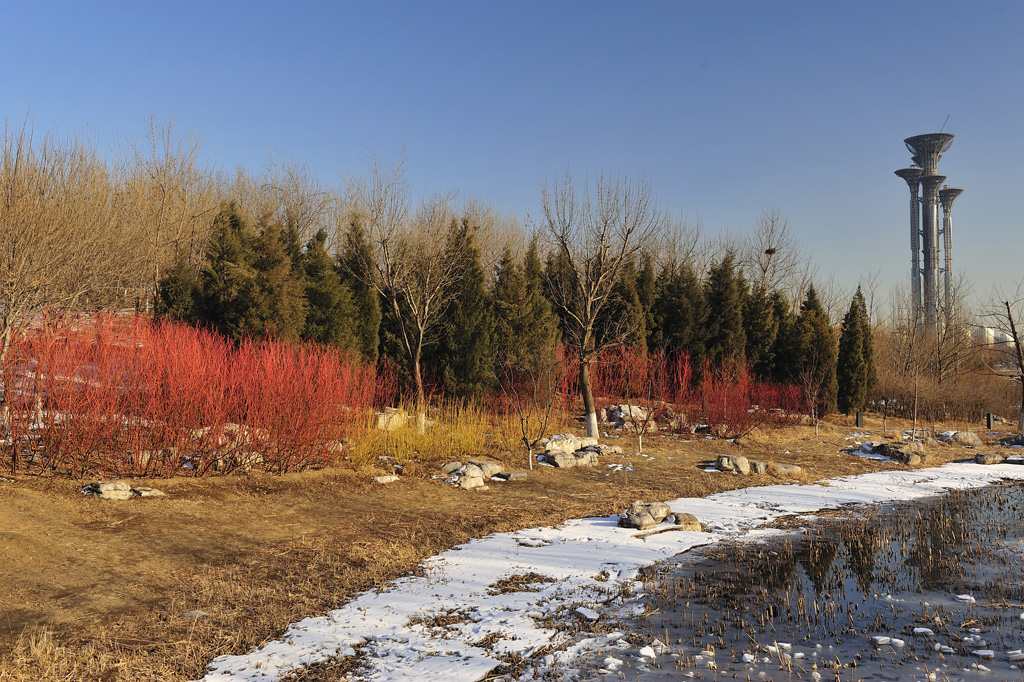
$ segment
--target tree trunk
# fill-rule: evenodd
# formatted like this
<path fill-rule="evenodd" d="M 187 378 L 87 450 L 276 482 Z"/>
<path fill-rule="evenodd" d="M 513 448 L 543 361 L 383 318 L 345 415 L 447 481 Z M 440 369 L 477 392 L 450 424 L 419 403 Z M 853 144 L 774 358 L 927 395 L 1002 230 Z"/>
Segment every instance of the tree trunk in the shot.
<path fill-rule="evenodd" d="M 10 347 L 10 343 L 11 333 L 9 329 L 4 331 L 0 337 L 0 435 L 5 435 L 10 433 L 10 417 L 8 403 L 6 395 L 6 380 L 5 367 L 6 357 Z"/>
<path fill-rule="evenodd" d="M 421 348 L 417 348 L 414 357 L 413 366 L 413 370 L 416 392 L 416 411 L 417 431 L 422 434 L 426 432 L 426 400 L 421 368 Z"/>
<path fill-rule="evenodd" d="M 586 435 L 594 438 L 598 438 L 599 434 L 595 403 L 592 391 L 589 369 L 590 361 L 588 358 L 581 358 L 579 379 L 580 383 L 580 389 L 583 397 L 586 428 Z"/>

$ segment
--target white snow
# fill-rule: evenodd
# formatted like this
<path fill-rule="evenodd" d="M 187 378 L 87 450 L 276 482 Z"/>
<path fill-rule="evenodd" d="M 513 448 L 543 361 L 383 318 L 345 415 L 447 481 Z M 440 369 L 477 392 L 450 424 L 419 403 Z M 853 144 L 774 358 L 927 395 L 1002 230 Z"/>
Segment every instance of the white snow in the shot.
<path fill-rule="evenodd" d="M 618 528 L 616 516 L 570 520 L 556 527 L 534 528 L 474 540 L 423 561 L 421 575 L 394 580 L 385 591 L 367 591 L 336 610 L 293 623 L 281 637 L 246 654 L 222 656 L 211 661 L 205 681 L 275 681 L 288 672 L 339 656 L 351 656 L 360 647 L 367 680 L 445 679 L 452 682 L 479 680 L 500 663 L 496 657 L 506 652 L 528 656 L 547 644 L 564 644 L 557 632 L 543 626 L 543 618 L 561 618 L 581 608 L 590 610 L 614 599 L 624 585 L 634 583 L 638 570 L 690 549 L 741 534 L 768 534 L 774 532 L 759 528 L 781 516 L 808 513 L 849 505 L 911 500 L 940 494 L 947 490 L 982 487 L 1004 479 L 1024 480 L 1024 467 L 1016 465 L 981 465 L 958 463 L 927 469 L 879 472 L 830 480 L 823 484 L 766 486 L 741 489 L 699 498 L 681 498 L 667 502 L 674 513 L 693 513 L 705 524 L 706 532 L 672 531 L 638 537 L 635 530 Z M 538 591 L 492 594 L 488 587 L 502 578 L 533 571 L 555 579 Z M 579 642 L 550 658 L 563 664 L 595 645 L 608 646 L 609 640 L 603 637 Z M 430 627 L 431 616 L 454 612 L 463 614 L 463 621 L 444 627 Z M 473 644 L 491 636 L 491 650 Z"/>

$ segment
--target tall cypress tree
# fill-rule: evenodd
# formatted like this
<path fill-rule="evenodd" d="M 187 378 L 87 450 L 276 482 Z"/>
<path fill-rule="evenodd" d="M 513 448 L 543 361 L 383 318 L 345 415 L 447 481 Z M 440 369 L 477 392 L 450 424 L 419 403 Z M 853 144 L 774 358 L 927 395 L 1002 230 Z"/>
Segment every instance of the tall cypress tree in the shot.
<path fill-rule="evenodd" d="M 558 321 L 543 293 L 543 275 L 535 237 L 530 243 L 521 266 L 514 261 L 511 251 L 506 248 L 497 267 L 493 295 L 495 318 L 495 347 L 499 373 L 529 371 L 537 371 L 549 365 L 554 355 L 559 338 Z"/>
<path fill-rule="evenodd" d="M 605 313 L 595 326 L 595 332 L 599 338 L 620 338 L 627 344 L 645 352 L 647 348 L 647 316 L 638 289 L 638 275 L 634 264 L 627 263 L 611 292 L 611 300 L 605 309 Z"/>
<path fill-rule="evenodd" d="M 449 238 L 449 257 L 459 261 L 458 290 L 455 297 L 456 304 L 448 307 L 441 325 L 440 342 L 432 354 L 434 372 L 442 381 L 448 394 L 464 398 L 479 396 L 494 386 L 496 381 L 493 364 L 493 319 L 492 304 L 487 290 L 477 238 L 477 228 L 464 218 L 455 228 Z"/>
<path fill-rule="evenodd" d="M 706 309 L 703 289 L 697 275 L 688 264 L 669 264 L 657 275 L 656 292 L 652 313 L 653 323 L 651 348 L 664 350 L 673 355 L 687 353 L 696 369 L 700 367 L 704 357 Z"/>
<path fill-rule="evenodd" d="M 567 257 L 563 252 L 555 250 L 548 253 L 544 268 L 544 294 L 558 315 L 560 332 L 563 342 L 569 343 L 569 330 L 572 326 L 570 321 L 565 318 L 566 312 L 556 305 L 558 297 L 554 292 L 558 290 L 569 291 L 575 286 L 575 273 Z"/>
<path fill-rule="evenodd" d="M 237 341 L 250 332 L 249 318 L 256 292 L 256 278 L 254 238 L 246 222 L 240 214 L 236 205 L 232 203 L 223 207 L 214 219 L 205 254 L 205 264 L 200 273 L 199 292 L 196 303 L 196 320 Z"/>
<path fill-rule="evenodd" d="M 256 241 L 255 284 L 252 303 L 245 318 L 245 335 L 258 338 L 265 337 L 286 340 L 299 340 L 304 327 L 306 311 L 304 275 L 300 279 L 293 270 L 293 264 L 282 238 L 282 228 L 273 224 L 264 224 Z"/>
<path fill-rule="evenodd" d="M 657 276 L 654 258 L 650 253 L 645 252 L 641 257 L 641 267 L 637 276 L 636 285 L 639 301 L 644 313 L 645 330 L 647 335 L 646 344 L 649 349 L 654 347 L 650 344 L 655 325 L 654 316 L 654 309 L 657 292 Z"/>
<path fill-rule="evenodd" d="M 356 314 L 351 293 L 341 280 L 335 268 L 335 264 L 326 247 L 327 234 L 321 228 L 307 244 L 302 260 L 305 277 L 305 291 L 307 310 L 302 335 L 303 339 L 334 346 L 347 350 L 359 350 L 359 341 L 355 322 Z"/>
<path fill-rule="evenodd" d="M 858 287 L 843 321 L 839 345 L 837 364 L 838 402 L 839 409 L 845 413 L 861 410 L 866 406 L 870 387 L 870 378 L 869 359 L 865 357 L 865 350 L 871 351 L 870 335 L 871 331 L 862 292 Z"/>
<path fill-rule="evenodd" d="M 707 328 L 706 357 L 713 368 L 736 369 L 745 363 L 746 340 L 743 321 L 744 286 L 736 269 L 734 253 L 729 252 L 709 270 L 708 281 L 706 287 L 707 313 Z"/>
<path fill-rule="evenodd" d="M 355 315 L 354 323 L 360 354 L 370 362 L 376 362 L 379 353 L 382 315 L 380 299 L 377 291 L 371 284 L 373 274 L 370 268 L 373 256 L 372 249 L 362 223 L 355 217 L 350 223 L 345 234 L 343 248 L 338 258 L 337 270 L 342 281 L 351 292 Z"/>
<path fill-rule="evenodd" d="M 767 380 L 771 376 L 773 363 L 772 354 L 779 326 L 775 316 L 775 309 L 768 291 L 759 285 L 755 285 L 748 293 L 745 299 L 743 318 L 746 342 L 746 356 L 748 365 L 758 378 Z"/>
<path fill-rule="evenodd" d="M 776 332 L 770 352 L 771 362 L 769 373 L 771 380 L 779 383 L 792 384 L 799 382 L 800 363 L 799 354 L 799 330 L 796 322 L 796 318 L 784 294 L 776 291 L 771 294 L 770 299 L 772 310 L 772 316 L 776 325 Z"/>
<path fill-rule="evenodd" d="M 812 285 L 809 289 L 797 320 L 797 326 L 799 342 L 798 355 L 800 364 L 799 378 L 808 399 L 813 400 L 816 412 L 820 417 L 835 409 L 837 389 L 836 364 L 836 341 L 829 319 Z"/>

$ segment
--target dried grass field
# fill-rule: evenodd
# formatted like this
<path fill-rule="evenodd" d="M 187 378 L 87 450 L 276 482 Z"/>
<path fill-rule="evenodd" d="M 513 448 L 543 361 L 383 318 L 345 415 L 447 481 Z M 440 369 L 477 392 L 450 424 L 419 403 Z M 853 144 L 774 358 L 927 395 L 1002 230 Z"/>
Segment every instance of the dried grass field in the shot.
<path fill-rule="evenodd" d="M 493 484 L 484 492 L 460 490 L 432 479 L 430 468 L 413 468 L 395 484 L 374 484 L 372 469 L 331 468 L 276 476 L 258 473 L 220 477 L 153 480 L 169 496 L 114 503 L 81 495 L 82 481 L 25 475 L 0 479 L 0 656 L 0 680 L 195 680 L 214 655 L 243 652 L 281 633 L 290 622 L 335 607 L 357 593 L 414 571 L 423 558 L 487 533 L 558 523 L 571 518 L 614 513 L 636 499 L 656 500 L 702 495 L 743 486 L 782 482 L 769 476 L 747 477 L 702 472 L 696 465 L 724 453 L 802 465 L 804 481 L 900 466 L 844 454 L 854 428 L 842 416 L 820 427 L 792 426 L 754 432 L 736 442 L 671 435 L 646 436 L 643 457 L 631 456 L 630 437 L 608 441 L 624 445 L 626 455 L 610 455 L 592 469 L 536 469 L 524 482 Z M 953 446 L 932 447 L 928 465 L 971 456 L 973 451 Z M 321 669 L 306 672 L 304 679 L 339 679 L 343 670 Z M 862 432 L 881 438 L 881 422 L 871 421 Z M 610 471 L 607 464 L 631 462 L 634 472 Z M 889 432 L 907 425 L 889 420 Z"/>

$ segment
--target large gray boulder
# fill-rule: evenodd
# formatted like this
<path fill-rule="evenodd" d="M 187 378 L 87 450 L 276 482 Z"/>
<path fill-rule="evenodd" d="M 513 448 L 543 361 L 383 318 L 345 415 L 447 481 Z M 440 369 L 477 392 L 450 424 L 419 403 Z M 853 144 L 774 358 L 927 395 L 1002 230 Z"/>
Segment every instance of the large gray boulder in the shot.
<path fill-rule="evenodd" d="M 476 458 L 469 461 L 469 463 L 478 467 L 481 471 L 484 478 L 489 479 L 496 474 L 500 473 L 504 470 L 504 466 L 500 463 L 494 460 L 483 458 Z"/>
<path fill-rule="evenodd" d="M 968 447 L 979 447 L 983 445 L 980 437 L 976 433 L 969 431 L 958 431 L 953 434 L 952 441 L 955 444 Z"/>
<path fill-rule="evenodd" d="M 797 465 L 773 462 L 769 462 L 767 465 L 767 472 L 774 476 L 785 478 L 797 477 L 802 474 L 803 471 L 801 467 Z"/>
<path fill-rule="evenodd" d="M 975 457 L 975 462 L 979 464 L 987 465 L 1000 464 L 1004 462 L 1005 458 L 1001 455 L 993 453 L 978 453 Z"/>
<path fill-rule="evenodd" d="M 645 503 L 640 501 L 635 501 L 623 512 L 619 516 L 619 525 L 623 527 L 634 528 L 642 530 L 656 526 L 672 513 L 667 504 L 660 502 Z"/>
<path fill-rule="evenodd" d="M 608 422 L 620 427 L 624 425 L 628 420 L 637 423 L 642 423 L 647 421 L 649 417 L 647 410 L 640 406 L 624 404 L 608 406 L 605 410 L 605 415 Z"/>
<path fill-rule="evenodd" d="M 561 452 L 568 453 L 572 453 L 584 447 L 598 445 L 597 439 L 592 437 L 580 437 L 570 434 L 557 434 L 550 437 L 545 444 L 545 452 L 550 453 Z"/>

